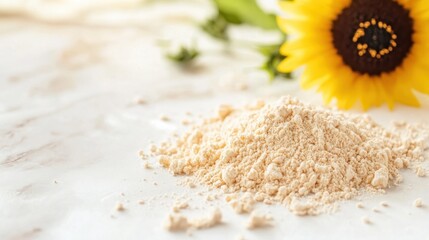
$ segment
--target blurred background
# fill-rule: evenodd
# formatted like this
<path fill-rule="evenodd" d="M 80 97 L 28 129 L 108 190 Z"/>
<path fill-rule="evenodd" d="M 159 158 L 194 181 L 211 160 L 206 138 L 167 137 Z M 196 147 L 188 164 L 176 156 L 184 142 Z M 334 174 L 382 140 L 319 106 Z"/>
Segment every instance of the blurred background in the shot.
<path fill-rule="evenodd" d="M 239 25 L 228 28 L 229 43 L 215 38 L 203 30 L 201 26 L 217 13 L 212 0 L 8 0 L 0 0 L 0 66 L 1 87 L 7 87 L 9 91 L 0 93 L 7 98 L 13 96 L 17 101 L 6 103 L 0 103 L 0 107 L 4 109 L 16 107 L 22 103 L 31 104 L 52 97 L 59 101 L 78 95 L 112 92 L 138 98 L 143 95 L 147 98 L 159 98 L 163 94 L 173 94 L 189 93 L 205 95 L 222 91 L 239 91 L 253 89 L 263 93 L 265 88 L 270 88 L 268 95 L 272 95 L 273 88 L 268 84 L 272 76 L 261 68 L 268 59 L 257 48 L 264 44 L 277 44 L 284 38 L 279 31 L 259 28 L 246 24 Z M 199 55 L 191 64 L 183 64 L 172 61 L 170 56 L 180 54 L 181 47 L 197 50 Z M 259 5 L 265 12 L 273 12 L 276 8 L 276 2 L 271 0 Z"/>

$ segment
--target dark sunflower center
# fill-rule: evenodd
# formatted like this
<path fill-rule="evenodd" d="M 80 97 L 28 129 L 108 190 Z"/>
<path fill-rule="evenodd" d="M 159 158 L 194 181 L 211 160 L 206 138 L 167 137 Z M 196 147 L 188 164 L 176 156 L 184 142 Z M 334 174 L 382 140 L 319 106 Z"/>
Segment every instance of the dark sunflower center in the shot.
<path fill-rule="evenodd" d="M 394 0 L 352 0 L 351 5 L 345 8 L 337 17 L 334 21 L 331 29 L 333 36 L 333 44 L 344 63 L 357 73 L 375 76 L 393 71 L 404 62 L 403 61 L 407 56 L 413 44 L 412 36 L 413 34 L 413 21 L 408 10 Z"/>

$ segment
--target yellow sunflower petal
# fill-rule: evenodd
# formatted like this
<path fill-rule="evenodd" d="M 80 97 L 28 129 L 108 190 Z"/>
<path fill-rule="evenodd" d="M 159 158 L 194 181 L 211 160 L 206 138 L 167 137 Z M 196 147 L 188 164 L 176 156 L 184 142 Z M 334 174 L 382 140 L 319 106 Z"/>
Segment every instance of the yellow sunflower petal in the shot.
<path fill-rule="evenodd" d="M 406 105 L 417 107 L 421 106 L 418 100 L 412 91 L 411 87 L 407 82 L 406 84 L 406 79 L 397 79 L 396 83 L 393 89 L 393 92 L 395 100 Z M 403 74 L 400 75 L 404 76 Z"/>
<path fill-rule="evenodd" d="M 288 40 L 281 48 L 279 52 L 287 58 L 279 64 L 278 69 L 284 72 L 289 72 L 305 65 L 301 78 L 301 86 L 306 89 L 316 87 L 321 94 L 326 105 L 335 99 L 339 108 L 348 109 L 354 106 L 359 101 L 365 111 L 374 106 L 380 106 L 385 102 L 391 110 L 396 102 L 414 106 L 420 106 L 418 100 L 414 94 L 413 89 L 429 95 L 429 81 L 425 80 L 429 73 L 429 63 L 426 56 L 429 51 L 429 0 L 396 0 L 404 9 L 399 9 L 395 3 L 385 2 L 386 12 L 390 11 L 398 13 L 392 15 L 380 13 L 358 23 L 346 14 L 339 15 L 346 7 L 355 8 L 353 13 L 360 14 L 362 4 L 356 8 L 355 4 L 351 5 L 353 0 L 296 0 L 292 1 L 282 1 L 280 5 L 286 16 L 278 18 L 279 27 L 288 34 Z M 370 47 L 381 42 L 362 37 L 361 33 L 355 32 L 356 39 L 346 39 L 351 30 L 346 27 L 356 29 L 357 25 L 362 28 L 375 27 L 386 29 L 386 33 L 391 34 L 392 40 L 388 49 L 378 52 Z M 408 14 L 413 20 L 413 30 L 406 24 L 387 26 L 390 17 L 403 17 Z M 395 59 L 398 55 L 386 58 L 385 54 L 390 54 L 400 47 L 404 49 L 410 49 L 403 59 Z M 399 35 L 414 31 L 411 43 Z M 340 21 L 332 21 L 335 19 L 343 19 Z M 380 18 L 377 25 L 375 21 Z M 390 27 L 394 32 L 388 31 Z M 361 42 L 366 43 L 366 47 Z M 397 65 L 392 67 L 392 63 Z M 367 22 L 371 25 L 366 26 Z"/>

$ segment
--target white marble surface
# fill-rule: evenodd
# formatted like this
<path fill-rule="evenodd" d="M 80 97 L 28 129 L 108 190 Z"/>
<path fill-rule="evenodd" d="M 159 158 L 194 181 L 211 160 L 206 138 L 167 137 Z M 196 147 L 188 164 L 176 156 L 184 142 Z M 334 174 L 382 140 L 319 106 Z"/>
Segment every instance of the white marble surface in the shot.
<path fill-rule="evenodd" d="M 190 196 L 192 210 L 183 211 L 187 215 L 201 215 L 207 212 L 203 197 L 196 194 L 202 189 L 188 189 L 177 184 L 178 179 L 158 167 L 154 170 L 144 170 L 138 157 L 138 151 L 155 142 L 168 138 L 173 131 L 187 129 L 180 122 L 188 117 L 185 112 L 207 115 L 220 103 L 240 104 L 256 97 L 270 99 L 289 94 L 311 103 L 319 104 L 320 97 L 311 92 L 301 92 L 296 82 L 278 82 L 268 85 L 266 76 L 253 68 L 263 59 L 252 51 L 236 48 L 224 52 L 222 45 L 201 34 L 191 23 L 205 18 L 210 10 L 202 0 L 182 3 L 174 2 L 167 7 L 163 4 L 150 4 L 141 10 L 104 11 L 87 17 L 87 23 L 65 18 L 59 23 L 44 19 L 36 20 L 31 17 L 7 17 L 0 20 L 0 239 L 235 239 L 241 235 L 248 239 L 429 239 L 429 178 L 416 178 L 409 170 L 404 172 L 405 182 L 400 186 L 389 190 L 387 194 L 364 200 L 365 209 L 357 209 L 354 202 L 341 204 L 341 210 L 334 214 L 315 217 L 295 217 L 282 206 L 257 206 L 262 211 L 271 212 L 275 218 L 274 227 L 250 232 L 243 225 L 247 217 L 237 215 L 222 201 L 214 201 L 213 206 L 220 206 L 224 215 L 224 224 L 216 228 L 196 232 L 192 235 L 166 233 L 162 225 L 174 202 L 173 198 L 163 196 L 175 194 Z M 194 38 L 205 53 L 193 68 L 183 70 L 166 61 L 161 50 L 157 45 L 160 39 L 188 40 Z M 414 109 L 401 106 L 393 113 L 384 108 L 368 112 L 383 125 L 392 120 L 425 121 L 429 118 L 429 103 L 426 98 L 423 109 Z M 236 31 L 236 36 L 248 39 L 271 37 L 266 33 Z M 426 207 L 419 209 L 412 207 L 412 201 L 420 196 L 426 201 Z M 127 210 L 123 212 L 115 212 L 116 202 L 122 202 Z M 366 215 L 373 221 L 373 225 L 365 225 L 360 221 Z M 379 201 L 388 201 L 391 206 L 385 209 L 379 206 Z M 171 116 L 172 121 L 167 123 L 160 120 L 161 115 Z M 135 104 L 136 97 L 145 100 L 147 104 Z M 376 206 L 383 212 L 375 213 L 370 210 Z M 138 205 L 139 200 L 146 200 L 148 204 Z"/>

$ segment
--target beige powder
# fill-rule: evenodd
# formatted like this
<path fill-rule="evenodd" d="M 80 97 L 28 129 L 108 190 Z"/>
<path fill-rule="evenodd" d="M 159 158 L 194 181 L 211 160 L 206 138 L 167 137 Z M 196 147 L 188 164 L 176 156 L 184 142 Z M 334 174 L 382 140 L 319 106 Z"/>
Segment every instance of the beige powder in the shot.
<path fill-rule="evenodd" d="M 226 200 L 237 214 L 243 214 L 248 213 L 252 211 L 254 207 L 255 201 L 253 197 L 250 193 L 246 193 L 240 196 L 237 194 L 233 194 L 226 196 Z"/>
<path fill-rule="evenodd" d="M 286 204 L 292 212 L 298 215 L 314 215 L 320 213 L 323 207 L 339 200 L 350 199 L 364 191 L 381 191 L 400 181 L 399 169 L 410 167 L 411 163 L 423 160 L 423 142 L 410 136 L 386 130 L 367 116 L 356 116 L 306 105 L 292 98 L 282 98 L 275 103 L 267 104 L 261 101 L 253 105 L 238 110 L 226 105 L 221 106 L 217 116 L 206 120 L 175 140 L 162 143 L 159 147 L 152 147 L 152 153 L 156 155 L 161 165 L 176 175 L 193 175 L 196 180 L 213 188 L 219 188 L 228 193 L 248 192 L 254 196 L 254 200 L 270 204 L 275 202 Z"/>
<path fill-rule="evenodd" d="M 179 202 L 176 202 L 174 205 L 172 210 L 177 213 L 181 211 L 179 210 L 181 210 L 185 209 L 189 207 L 189 205 L 187 201 L 183 201 Z"/>
<path fill-rule="evenodd" d="M 115 209 L 116 211 L 121 212 L 125 211 L 126 210 L 123 204 L 119 202 L 119 203 L 116 204 Z"/>
<path fill-rule="evenodd" d="M 422 207 L 423 206 L 423 202 L 422 198 L 417 198 L 413 203 L 414 206 L 418 208 Z"/>
<path fill-rule="evenodd" d="M 171 214 L 169 215 L 168 216 L 165 224 L 165 228 L 169 231 L 173 231 L 171 232 L 178 231 L 184 231 L 191 227 L 191 225 L 186 217 L 178 214 Z"/>
<path fill-rule="evenodd" d="M 365 216 L 361 218 L 361 221 L 366 224 L 372 224 L 372 221 L 366 216 Z"/>
<path fill-rule="evenodd" d="M 246 225 L 247 228 L 251 230 L 254 229 L 259 228 L 268 227 L 272 225 L 272 220 L 273 220 L 272 216 L 265 214 L 261 214 L 256 212 L 252 212 Z"/>
<path fill-rule="evenodd" d="M 165 228 L 169 231 L 186 231 L 192 229 L 201 229 L 210 228 L 220 224 L 222 220 L 222 214 L 220 210 L 216 208 L 211 212 L 209 216 L 201 218 L 188 220 L 188 218 L 182 215 L 178 214 L 170 214 L 167 218 L 167 220 L 165 224 Z"/>

